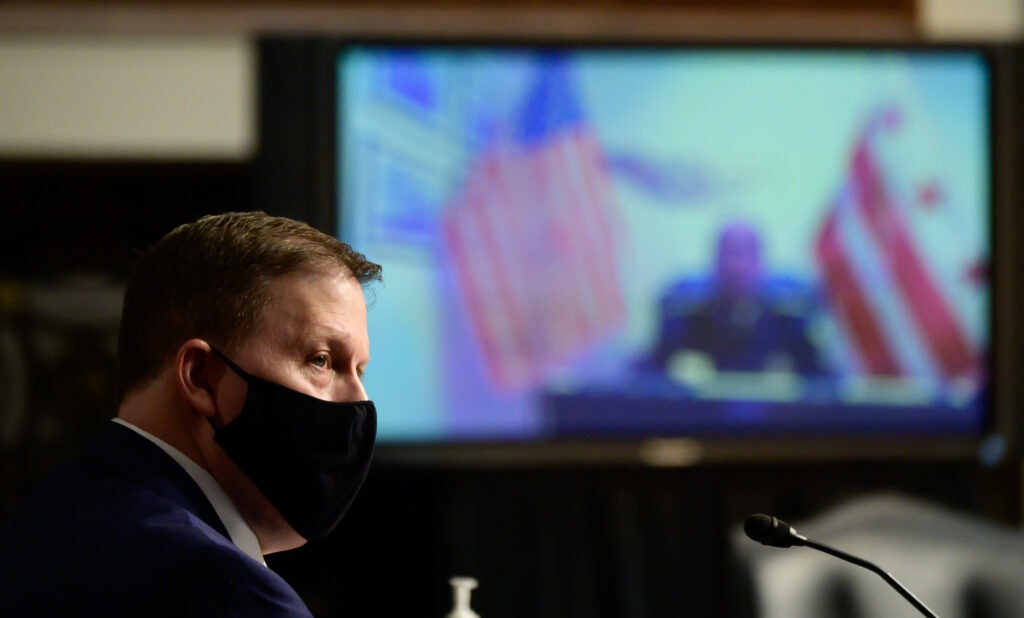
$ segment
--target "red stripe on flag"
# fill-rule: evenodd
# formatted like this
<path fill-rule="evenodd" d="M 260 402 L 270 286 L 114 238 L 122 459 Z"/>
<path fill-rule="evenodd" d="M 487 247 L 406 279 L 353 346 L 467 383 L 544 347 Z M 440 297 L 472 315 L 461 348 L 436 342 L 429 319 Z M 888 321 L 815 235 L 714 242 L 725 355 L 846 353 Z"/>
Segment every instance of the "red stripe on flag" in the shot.
<path fill-rule="evenodd" d="M 601 284 L 602 321 L 619 321 L 625 314 L 625 305 L 618 282 L 619 272 L 616 256 L 619 252 L 614 239 L 618 237 L 611 229 L 612 223 L 621 224 L 616 219 L 617 209 L 613 208 L 614 196 L 607 163 L 602 150 L 594 135 L 588 132 L 574 132 L 572 140 L 581 153 L 580 160 L 587 163 L 579 167 L 583 184 L 581 188 L 585 201 L 594 212 L 587 219 L 594 229 L 595 247 L 588 252 L 598 265 L 597 279 Z"/>
<path fill-rule="evenodd" d="M 498 365 L 501 386 L 513 387 L 533 380 L 539 373 L 540 368 L 535 365 L 538 353 L 534 333 L 537 317 L 532 301 L 533 275 L 528 267 L 531 259 L 529 243 L 522 240 L 529 235 L 529 218 L 525 208 L 535 199 L 530 184 L 526 184 L 527 194 L 523 194 L 520 173 L 530 176 L 529 170 L 524 170 L 518 153 L 499 150 L 500 154 L 487 179 L 483 201 L 487 204 L 486 228 L 482 228 L 485 246 L 493 260 L 489 273 L 497 282 L 503 293 L 497 306 L 492 307 L 492 328 L 496 328 L 512 346 L 503 349 Z"/>
<path fill-rule="evenodd" d="M 836 312 L 843 323 L 867 373 L 874 375 L 900 375 L 900 367 L 891 350 L 879 320 L 857 275 L 853 270 L 848 252 L 843 245 L 839 232 L 839 205 L 833 205 L 817 238 L 816 254 L 823 271 L 823 278 Z"/>
<path fill-rule="evenodd" d="M 603 310 L 608 300 L 607 289 L 610 273 L 600 269 L 600 249 L 595 246 L 595 239 L 592 232 L 592 221 L 597 205 L 588 200 L 586 193 L 585 179 L 581 178 L 581 170 L 590 164 L 590 154 L 582 147 L 574 135 L 565 141 L 560 150 L 560 159 L 563 171 L 568 182 L 567 203 L 570 218 L 578 223 L 570 229 L 574 244 L 577 248 L 577 266 L 584 275 L 580 280 L 582 299 L 580 305 L 582 337 L 586 340 L 599 335 L 608 322 L 603 317 Z"/>
<path fill-rule="evenodd" d="M 446 244 L 453 257 L 452 263 L 456 273 L 456 278 L 461 284 L 463 297 L 467 305 L 470 321 L 479 339 L 488 369 L 494 370 L 500 363 L 500 354 L 492 332 L 485 322 L 486 309 L 483 305 L 484 294 L 480 289 L 475 276 L 471 271 L 470 265 L 475 262 L 470 256 L 471 250 L 467 249 L 465 234 L 459 227 L 466 219 L 450 215 L 442 221 L 442 230 Z"/>
<path fill-rule="evenodd" d="M 974 367 L 974 359 L 969 344 L 944 296 L 932 279 L 912 241 L 905 219 L 889 198 L 867 140 L 862 138 L 855 152 L 852 173 L 859 197 L 858 206 L 883 253 L 884 261 L 895 280 L 926 345 L 947 377 L 960 375 Z"/>
<path fill-rule="evenodd" d="M 493 156 L 487 156 L 471 175 L 463 201 L 451 216 L 460 223 L 452 228 L 465 235 L 461 238 L 455 260 L 461 280 L 466 284 L 465 295 L 469 304 L 471 320 L 481 340 L 490 371 L 497 382 L 506 387 L 516 383 L 528 354 L 528 348 L 520 305 L 517 301 L 496 237 L 497 218 L 508 210 L 501 192 L 494 192 L 494 185 L 502 180 L 500 165 Z"/>
<path fill-rule="evenodd" d="M 591 270 L 592 261 L 588 259 L 590 251 L 583 233 L 590 213 L 580 203 L 580 196 L 574 177 L 576 164 L 583 163 L 571 148 L 571 141 L 567 139 L 557 142 L 546 148 L 547 172 L 561 180 L 551 185 L 554 190 L 551 200 L 556 209 L 554 222 L 556 226 L 555 236 L 563 246 L 559 257 L 567 261 L 565 265 L 574 276 L 557 284 L 557 293 L 560 300 L 555 309 L 561 316 L 563 332 L 572 334 L 565 342 L 567 349 L 559 352 L 568 352 L 589 340 L 598 324 L 593 315 L 592 311 L 596 303 L 595 295 L 596 273 Z"/>
<path fill-rule="evenodd" d="M 551 280 L 552 273 L 575 274 L 574 268 L 575 248 L 567 228 L 568 218 L 565 212 L 567 195 L 561 182 L 555 182 L 553 177 L 561 170 L 557 157 L 557 145 L 547 145 L 528 156 L 542 197 L 539 202 L 543 211 L 540 215 L 544 229 L 542 235 L 543 249 L 549 256 L 548 268 L 539 273 L 543 280 L 542 292 L 545 296 L 546 309 L 541 334 L 546 346 L 548 360 L 552 360 L 579 338 L 578 304 L 573 301 L 579 285 L 578 276 L 561 281 Z"/>

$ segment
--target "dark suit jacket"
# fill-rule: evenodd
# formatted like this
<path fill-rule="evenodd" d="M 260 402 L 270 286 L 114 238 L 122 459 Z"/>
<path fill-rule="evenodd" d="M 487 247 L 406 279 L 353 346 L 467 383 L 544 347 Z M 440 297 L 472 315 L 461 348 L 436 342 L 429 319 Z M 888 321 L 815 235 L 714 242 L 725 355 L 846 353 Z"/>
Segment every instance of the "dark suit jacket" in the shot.
<path fill-rule="evenodd" d="M 310 616 L 305 604 L 282 578 L 235 547 L 208 500 L 188 474 L 161 449 L 129 429 L 110 422 L 81 457 L 63 466 L 39 485 L 0 533 L 0 616 L 191 616 Z"/>
<path fill-rule="evenodd" d="M 702 353 L 721 371 L 758 372 L 768 370 L 780 361 L 791 371 L 807 375 L 820 375 L 826 370 L 819 360 L 819 353 L 809 334 L 811 323 L 821 304 L 815 286 L 785 276 L 775 276 L 765 280 L 757 294 L 740 308 L 719 297 L 713 280 L 685 278 L 675 282 L 659 300 L 660 326 L 657 344 L 650 357 L 640 365 L 644 368 L 664 371 L 675 353 L 686 350 Z"/>

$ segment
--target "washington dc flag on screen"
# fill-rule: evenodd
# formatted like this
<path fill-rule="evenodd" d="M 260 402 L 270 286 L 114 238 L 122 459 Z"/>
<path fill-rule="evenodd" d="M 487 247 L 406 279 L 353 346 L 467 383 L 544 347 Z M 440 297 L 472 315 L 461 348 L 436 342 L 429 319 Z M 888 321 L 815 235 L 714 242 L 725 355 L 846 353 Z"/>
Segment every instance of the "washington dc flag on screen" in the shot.
<path fill-rule="evenodd" d="M 978 377 L 983 350 L 978 329 L 971 327 L 985 303 L 986 258 L 958 235 L 958 205 L 944 189 L 946 179 L 940 175 L 920 175 L 909 163 L 922 158 L 920 148 L 913 156 L 901 151 L 908 140 L 913 111 L 894 105 L 877 108 L 853 142 L 843 184 L 827 211 L 816 242 L 816 254 L 832 308 L 859 371 L 865 375 L 921 378 L 940 383 Z"/>

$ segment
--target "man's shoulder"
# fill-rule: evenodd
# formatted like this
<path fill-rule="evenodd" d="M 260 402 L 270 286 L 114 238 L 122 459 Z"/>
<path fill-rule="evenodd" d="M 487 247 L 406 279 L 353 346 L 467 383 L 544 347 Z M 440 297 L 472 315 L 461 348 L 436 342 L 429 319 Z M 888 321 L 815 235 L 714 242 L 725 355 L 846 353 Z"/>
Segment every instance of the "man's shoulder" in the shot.
<path fill-rule="evenodd" d="M 233 548 L 230 541 L 188 509 L 142 483 L 112 474 L 78 458 L 63 465 L 38 484 L 0 533 L 0 547 L 8 549 L 23 545 L 32 546 L 37 553 L 45 553 L 49 545 L 56 545 L 60 552 L 71 553 L 99 552 L 93 557 L 98 561 L 119 552 L 137 555 L 176 544 L 181 548 L 188 547 Z"/>
<path fill-rule="evenodd" d="M 78 604 L 87 614 L 128 615 L 136 609 L 145 613 L 157 604 L 165 609 L 152 615 L 282 615 L 308 615 L 300 599 L 280 577 L 239 550 L 230 540 L 195 514 L 142 483 L 115 475 L 80 459 L 66 464 L 42 481 L 0 533 L 0 570 L 11 574 L 0 586 L 0 608 L 36 613 L 43 609 L 60 612 Z M 65 599 L 48 598 L 46 590 L 64 589 Z"/>

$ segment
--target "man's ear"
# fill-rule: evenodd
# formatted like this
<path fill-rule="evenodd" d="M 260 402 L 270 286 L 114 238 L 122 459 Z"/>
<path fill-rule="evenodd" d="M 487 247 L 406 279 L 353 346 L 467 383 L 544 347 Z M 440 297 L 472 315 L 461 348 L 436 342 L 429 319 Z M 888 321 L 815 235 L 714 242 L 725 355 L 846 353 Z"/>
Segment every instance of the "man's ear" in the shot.
<path fill-rule="evenodd" d="M 202 339 L 189 339 L 179 348 L 175 360 L 175 382 L 180 395 L 196 411 L 207 418 L 217 412 L 216 391 L 224 369 L 216 363 L 211 363 L 212 354 L 210 345 Z"/>

